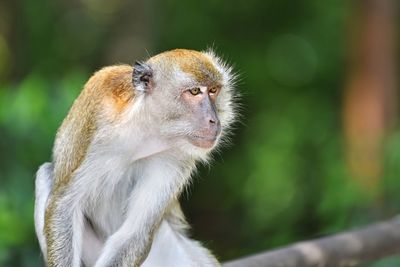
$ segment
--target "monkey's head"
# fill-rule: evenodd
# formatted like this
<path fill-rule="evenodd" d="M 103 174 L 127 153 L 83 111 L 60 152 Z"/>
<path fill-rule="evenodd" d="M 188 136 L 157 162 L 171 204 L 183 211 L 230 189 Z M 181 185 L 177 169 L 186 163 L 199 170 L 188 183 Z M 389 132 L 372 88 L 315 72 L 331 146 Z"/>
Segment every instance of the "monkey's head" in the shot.
<path fill-rule="evenodd" d="M 190 147 L 208 151 L 215 147 L 233 121 L 234 115 L 233 75 L 232 69 L 225 64 L 211 51 L 206 52 L 178 49 L 159 54 L 144 62 L 135 62 L 133 73 L 133 83 L 138 96 L 142 96 L 147 115 L 152 117 L 152 121 L 157 121 L 160 133 L 165 137 L 176 141 L 182 147 Z"/>
<path fill-rule="evenodd" d="M 176 148 L 182 152 L 184 156 L 188 154 L 193 158 L 205 160 L 208 153 L 220 143 L 234 119 L 235 96 L 233 88 L 234 76 L 231 68 L 224 63 L 212 51 L 202 52 L 179 49 L 161 53 L 143 62 L 137 62 L 134 66 L 124 65 L 105 67 L 94 74 L 86 84 L 57 133 L 53 153 L 57 175 L 65 178 L 77 168 L 86 157 L 100 154 L 109 155 L 113 153 L 131 158 L 132 147 L 136 146 L 137 157 L 144 157 L 148 154 Z M 138 143 L 144 146 L 138 148 Z"/>

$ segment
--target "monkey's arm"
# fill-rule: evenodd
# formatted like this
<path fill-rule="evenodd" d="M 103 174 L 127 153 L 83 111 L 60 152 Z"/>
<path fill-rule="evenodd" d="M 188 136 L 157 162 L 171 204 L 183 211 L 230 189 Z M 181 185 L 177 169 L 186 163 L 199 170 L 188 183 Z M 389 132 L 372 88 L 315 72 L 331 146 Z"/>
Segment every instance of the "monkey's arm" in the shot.
<path fill-rule="evenodd" d="M 79 201 L 73 193 L 76 189 L 71 185 L 62 190 L 53 190 L 50 196 L 45 216 L 45 232 L 47 248 L 47 267 L 77 267 L 81 266 L 81 254 L 83 227 L 84 218 Z"/>
<path fill-rule="evenodd" d="M 80 257 L 78 249 L 80 250 L 73 241 L 79 233 L 80 227 L 74 229 L 74 225 L 80 225 L 79 220 L 73 212 L 72 207 L 66 197 L 56 198 L 57 202 L 49 200 L 54 196 L 51 195 L 54 176 L 54 167 L 53 163 L 44 163 L 39 169 L 36 176 L 35 187 L 35 209 L 34 213 L 35 223 L 35 228 L 44 258 L 48 266 L 80 266 Z M 72 235 L 72 229 L 79 230 L 77 234 Z"/>
<path fill-rule="evenodd" d="M 107 240 L 102 253 L 96 263 L 95 267 L 118 266 L 128 266 L 137 267 L 144 261 L 150 249 L 154 233 L 157 229 L 164 215 L 166 209 L 181 190 L 186 178 L 190 175 L 189 170 L 182 171 L 168 161 L 168 159 L 155 158 L 146 160 L 142 175 L 138 179 L 132 192 L 131 191 L 130 202 L 127 209 L 126 219 L 120 228 Z"/>

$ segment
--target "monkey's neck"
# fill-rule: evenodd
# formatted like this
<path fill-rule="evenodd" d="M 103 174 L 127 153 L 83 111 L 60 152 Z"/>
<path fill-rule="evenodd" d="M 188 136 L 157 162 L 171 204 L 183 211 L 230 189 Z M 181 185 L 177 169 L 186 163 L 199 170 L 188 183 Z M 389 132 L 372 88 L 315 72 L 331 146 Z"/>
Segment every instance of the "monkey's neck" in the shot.
<path fill-rule="evenodd" d="M 132 161 L 134 162 L 138 160 L 150 157 L 167 151 L 172 149 L 172 147 L 165 142 L 164 142 L 157 139 L 150 140 L 152 139 L 148 140 L 144 140 L 138 144 L 137 145 L 135 149 L 136 150 L 132 152 Z"/>

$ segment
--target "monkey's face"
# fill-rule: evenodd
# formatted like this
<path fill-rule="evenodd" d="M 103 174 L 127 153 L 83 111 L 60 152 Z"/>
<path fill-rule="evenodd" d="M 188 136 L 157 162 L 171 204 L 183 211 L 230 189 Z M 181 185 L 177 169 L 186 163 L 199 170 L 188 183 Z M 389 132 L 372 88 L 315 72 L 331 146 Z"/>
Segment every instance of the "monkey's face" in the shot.
<path fill-rule="evenodd" d="M 170 139 L 184 140 L 189 144 L 198 148 L 209 150 L 216 146 L 222 135 L 233 120 L 232 81 L 231 69 L 227 67 L 211 52 L 205 53 L 187 50 L 173 50 L 158 55 L 141 65 L 148 64 L 148 71 L 150 79 L 146 82 L 146 76 L 144 76 L 145 83 L 136 83 L 135 87 L 141 86 L 150 93 L 146 97 L 152 114 L 159 118 L 159 127 L 163 135 Z M 140 65 L 134 67 L 140 70 Z M 138 76 L 137 80 L 142 79 Z"/>
<path fill-rule="evenodd" d="M 182 119 L 188 122 L 188 125 L 192 125 L 187 130 L 186 136 L 188 141 L 192 144 L 198 147 L 208 149 L 214 146 L 221 132 L 221 123 L 217 111 L 216 100 L 221 89 L 221 85 L 212 85 L 206 86 L 198 85 L 193 87 L 185 88 L 182 91 L 178 101 L 182 102 L 183 113 L 182 114 Z"/>

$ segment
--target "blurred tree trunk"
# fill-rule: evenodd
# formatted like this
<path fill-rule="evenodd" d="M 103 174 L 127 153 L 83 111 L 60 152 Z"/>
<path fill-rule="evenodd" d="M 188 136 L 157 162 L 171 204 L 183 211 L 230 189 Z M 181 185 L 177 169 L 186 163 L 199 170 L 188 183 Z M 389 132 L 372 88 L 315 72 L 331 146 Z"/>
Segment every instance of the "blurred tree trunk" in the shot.
<path fill-rule="evenodd" d="M 348 75 L 344 95 L 344 103 L 343 110 L 346 145 L 347 161 L 352 176 L 363 189 L 373 193 L 379 193 L 379 186 L 382 173 L 382 142 L 385 134 L 395 122 L 397 104 L 395 56 L 395 21 L 397 4 L 396 0 L 353 0 L 351 6 L 349 25 L 350 31 L 348 56 L 349 60 Z"/>

